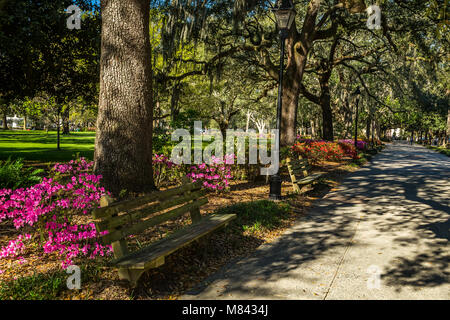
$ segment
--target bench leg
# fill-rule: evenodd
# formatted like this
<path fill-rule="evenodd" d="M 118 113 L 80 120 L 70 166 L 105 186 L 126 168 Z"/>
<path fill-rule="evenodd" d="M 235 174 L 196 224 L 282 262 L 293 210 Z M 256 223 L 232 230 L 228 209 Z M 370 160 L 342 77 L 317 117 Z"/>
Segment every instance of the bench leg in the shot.
<path fill-rule="evenodd" d="M 136 269 L 123 269 L 123 268 L 118 270 L 119 274 L 119 278 L 122 280 L 127 280 L 129 281 L 132 288 L 135 288 L 137 285 L 139 279 L 145 271 L 146 270 Z"/>
<path fill-rule="evenodd" d="M 119 278 L 122 280 L 128 280 L 133 288 L 135 288 L 139 279 L 142 275 L 142 274 L 150 269 L 157 268 L 159 267 L 165 263 L 165 257 L 160 257 L 154 261 L 144 269 L 135 269 L 119 268 L 118 270 L 119 274 Z"/>
<path fill-rule="evenodd" d="M 208 250 L 207 243 L 208 241 L 206 237 L 201 237 L 203 238 L 199 239 L 196 241 L 198 245 L 199 246 L 201 251 L 202 259 L 206 259 L 206 258 L 208 255 Z"/>

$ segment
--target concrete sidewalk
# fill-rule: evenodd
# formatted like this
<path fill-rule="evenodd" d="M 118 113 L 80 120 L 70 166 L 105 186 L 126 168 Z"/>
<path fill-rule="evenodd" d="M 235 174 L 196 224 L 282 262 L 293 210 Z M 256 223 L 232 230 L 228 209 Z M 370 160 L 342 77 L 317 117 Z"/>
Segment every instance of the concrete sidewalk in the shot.
<path fill-rule="evenodd" d="M 450 161 L 448 157 L 422 147 L 397 143 L 390 145 L 369 164 L 348 176 L 337 190 L 316 203 L 313 209 L 294 226 L 288 230 L 275 242 L 262 246 L 251 256 L 230 264 L 208 279 L 200 286 L 184 295 L 181 299 L 450 299 L 450 249 L 449 245 L 450 225 Z"/>

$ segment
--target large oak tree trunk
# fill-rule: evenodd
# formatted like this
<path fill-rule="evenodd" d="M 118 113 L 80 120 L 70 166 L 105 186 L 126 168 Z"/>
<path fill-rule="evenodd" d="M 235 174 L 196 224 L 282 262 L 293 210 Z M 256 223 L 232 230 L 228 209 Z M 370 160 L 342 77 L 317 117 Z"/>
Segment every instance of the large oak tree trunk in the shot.
<path fill-rule="evenodd" d="M 308 91 L 302 86 L 301 91 L 306 98 L 312 102 L 320 106 L 322 111 L 322 130 L 321 135 L 322 139 L 329 141 L 333 141 L 334 139 L 333 118 L 333 114 L 331 106 L 331 98 L 329 86 L 329 79 L 331 75 L 331 68 L 329 71 L 325 72 L 319 77 L 319 81 L 321 90 L 319 96 L 314 95 Z"/>
<path fill-rule="evenodd" d="M 322 127 L 323 125 L 322 132 L 322 139 L 328 141 L 332 141 L 334 140 L 333 127 L 333 115 L 332 110 L 330 105 L 329 96 L 328 99 L 321 104 L 322 110 L 322 122 L 323 120 Z"/>
<path fill-rule="evenodd" d="M 366 139 L 371 139 L 371 133 L 372 119 L 370 115 L 369 115 L 367 119 L 366 120 Z"/>
<path fill-rule="evenodd" d="M 175 85 L 172 91 L 171 102 L 171 119 L 173 124 L 177 119 L 178 116 L 180 112 L 180 110 L 178 106 L 179 102 L 180 94 L 180 85 L 179 83 Z M 173 128 L 176 129 L 178 128 Z"/>
<path fill-rule="evenodd" d="M 286 75 L 283 82 L 283 94 L 282 117 L 280 134 L 281 146 L 288 146 L 293 144 L 296 138 L 296 115 L 298 107 L 299 96 L 301 91 L 300 86 L 302 81 L 308 54 L 315 39 L 315 31 L 316 19 L 319 11 L 321 0 L 311 0 L 308 5 L 307 11 L 301 33 L 299 34 L 296 29 L 295 22 L 286 43 L 288 60 L 286 68 Z"/>
<path fill-rule="evenodd" d="M 286 70 L 286 76 L 283 82 L 283 100 L 281 130 L 281 146 L 288 146 L 294 143 L 296 136 L 296 117 L 298 106 L 299 95 L 301 92 L 301 85 L 307 60 L 308 54 L 312 47 L 314 41 L 331 37 L 336 34 L 337 28 L 331 26 L 326 33 L 319 34 L 316 28 L 316 22 L 321 4 L 321 0 L 310 0 L 307 9 L 301 33 L 297 33 L 295 22 L 286 43 L 288 58 L 288 62 Z M 331 108 L 325 106 L 323 122 L 323 134 L 326 139 L 333 140 L 332 115 Z M 340 3 L 352 13 L 360 13 L 365 11 L 365 5 L 363 0 L 359 0 L 345 1 L 341 0 Z"/>
<path fill-rule="evenodd" d="M 294 144 L 296 137 L 296 116 L 298 107 L 299 93 L 300 95 L 298 76 L 289 75 L 284 78 L 283 83 L 282 111 L 280 137 L 281 142 L 281 146 L 289 146 Z"/>
<path fill-rule="evenodd" d="M 331 107 L 331 98 L 329 86 L 329 77 L 331 76 L 331 72 L 323 76 L 320 80 L 321 94 L 319 99 L 322 112 L 322 124 L 323 128 L 322 133 L 322 139 L 328 141 L 334 141 L 333 119 L 333 115 Z"/>
<path fill-rule="evenodd" d="M 152 99 L 152 82 L 151 51 L 149 39 L 149 18 L 150 0 L 102 0 L 101 4 L 102 20 L 102 31 L 99 112 L 97 123 L 97 131 L 95 147 L 95 171 L 103 176 L 103 181 L 107 189 L 115 194 L 124 189 L 135 192 L 146 191 L 154 188 L 152 166 L 152 122 L 153 118 Z"/>

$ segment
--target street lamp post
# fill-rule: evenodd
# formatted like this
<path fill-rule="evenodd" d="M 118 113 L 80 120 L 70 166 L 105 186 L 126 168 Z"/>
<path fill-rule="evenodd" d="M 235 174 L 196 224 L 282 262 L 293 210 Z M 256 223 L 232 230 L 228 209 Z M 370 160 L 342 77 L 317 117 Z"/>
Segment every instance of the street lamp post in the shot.
<path fill-rule="evenodd" d="M 57 115 L 57 150 L 60 150 L 60 118 L 61 108 L 62 107 L 58 106 Z"/>
<path fill-rule="evenodd" d="M 280 31 L 281 49 L 279 77 L 279 83 L 277 107 L 277 113 L 276 124 L 278 135 L 275 148 L 278 153 L 278 158 L 280 153 L 281 118 L 282 108 L 283 83 L 284 65 L 285 45 L 285 41 L 289 34 L 289 31 L 295 18 L 296 12 L 292 0 L 278 0 L 276 5 L 272 10 L 276 18 L 278 27 Z M 270 187 L 270 191 L 269 200 L 281 200 L 281 186 L 282 182 L 278 169 L 277 173 L 271 176 Z"/>
<path fill-rule="evenodd" d="M 372 150 L 375 146 L 374 137 L 375 137 L 375 133 L 374 133 L 376 125 L 376 120 L 374 119 L 372 119 L 371 126 L 372 124 L 371 136 L 372 146 Z"/>
<path fill-rule="evenodd" d="M 355 124 L 355 137 L 354 144 L 356 151 L 357 149 L 357 145 L 358 137 L 357 139 L 358 133 L 358 117 L 359 113 L 358 107 L 360 95 L 360 89 L 359 87 L 355 90 L 354 94 L 356 97 L 356 107 Z"/>

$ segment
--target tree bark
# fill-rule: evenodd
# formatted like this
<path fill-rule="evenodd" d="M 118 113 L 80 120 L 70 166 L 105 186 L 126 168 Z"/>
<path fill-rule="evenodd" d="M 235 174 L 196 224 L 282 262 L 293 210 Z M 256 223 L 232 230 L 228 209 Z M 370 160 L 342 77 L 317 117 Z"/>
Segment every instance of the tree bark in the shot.
<path fill-rule="evenodd" d="M 345 109 L 345 128 L 344 139 L 347 139 L 351 137 L 351 131 L 353 124 L 353 114 L 351 111 L 348 95 L 346 92 L 345 101 L 344 99 Z"/>
<path fill-rule="evenodd" d="M 3 120 L 2 118 L 3 122 L 3 128 L 4 130 L 8 130 L 7 119 L 7 115 L 5 111 L 3 114 Z"/>
<path fill-rule="evenodd" d="M 445 144 L 446 138 L 446 131 L 444 130 L 442 131 L 440 131 L 440 146 L 444 147 L 446 143 Z"/>
<path fill-rule="evenodd" d="M 170 108 L 171 110 L 171 118 L 173 124 L 176 120 L 180 112 L 179 108 L 178 108 L 180 93 L 180 85 L 179 83 L 175 85 L 172 91 Z M 178 128 L 173 128 L 176 129 Z"/>
<path fill-rule="evenodd" d="M 334 141 L 333 119 L 333 115 L 331 107 L 331 98 L 329 86 L 329 79 L 331 75 L 331 71 L 323 75 L 320 79 L 321 94 L 319 99 L 322 110 L 322 139 L 328 141 Z"/>
<path fill-rule="evenodd" d="M 450 137 L 450 106 L 448 109 L 447 121 L 446 136 L 445 147 L 448 148 L 450 147 L 450 141 L 449 143 Z"/>
<path fill-rule="evenodd" d="M 331 107 L 328 100 L 328 103 L 324 103 L 322 106 L 322 139 L 328 141 L 332 141 L 334 140 L 333 127 L 333 119 Z"/>
<path fill-rule="evenodd" d="M 220 126 L 220 133 L 221 131 L 223 141 L 226 141 L 226 132 L 228 128 L 228 125 L 223 124 L 221 125 Z"/>
<path fill-rule="evenodd" d="M 333 118 L 333 114 L 331 106 L 331 96 L 329 86 L 329 79 L 331 75 L 332 69 L 330 68 L 319 76 L 320 89 L 321 88 L 319 97 L 308 91 L 302 84 L 300 90 L 304 97 L 305 97 L 312 102 L 320 106 L 322 110 L 322 130 L 321 135 L 323 140 L 329 141 L 333 141 L 334 139 Z"/>
<path fill-rule="evenodd" d="M 245 132 L 248 133 L 250 121 L 252 114 L 250 111 L 247 111 L 247 117 L 246 124 L 246 128 Z"/>
<path fill-rule="evenodd" d="M 67 105 L 62 114 L 62 134 L 64 135 L 68 135 L 70 134 L 70 130 L 69 117 L 70 116 L 69 112 L 69 108 Z"/>
<path fill-rule="evenodd" d="M 298 76 L 290 75 L 284 78 L 283 85 L 283 89 L 281 125 L 280 136 L 281 142 L 281 146 L 286 146 L 293 145 L 296 137 L 296 115 L 298 106 L 299 94 L 300 94 Z"/>
<path fill-rule="evenodd" d="M 95 172 L 103 175 L 103 182 L 107 190 L 117 194 L 124 189 L 133 192 L 140 192 L 154 189 L 152 165 L 152 138 L 153 122 L 151 49 L 149 39 L 149 20 L 150 0 L 102 0 L 101 4 L 102 22 L 102 41 L 101 45 L 99 115 L 97 121 L 97 131 L 95 147 Z"/>
<path fill-rule="evenodd" d="M 296 134 L 296 117 L 300 92 L 300 87 L 307 61 L 307 57 L 315 39 L 315 35 L 316 19 L 319 11 L 321 0 L 311 0 L 308 5 L 306 14 L 301 33 L 298 33 L 294 23 L 289 36 L 286 41 L 286 45 L 288 60 L 286 68 L 286 75 L 283 81 L 283 103 L 282 108 L 280 138 L 281 142 L 281 146 L 287 146 L 291 145 L 295 142 Z"/>
<path fill-rule="evenodd" d="M 372 120 L 370 114 L 366 120 L 366 139 L 369 140 L 371 139 L 371 130 Z"/>

